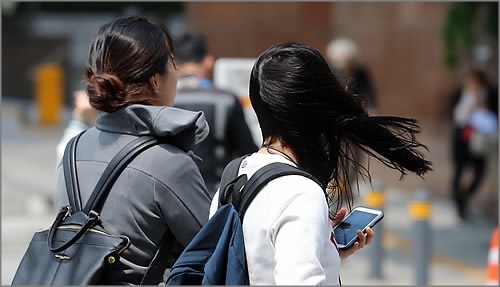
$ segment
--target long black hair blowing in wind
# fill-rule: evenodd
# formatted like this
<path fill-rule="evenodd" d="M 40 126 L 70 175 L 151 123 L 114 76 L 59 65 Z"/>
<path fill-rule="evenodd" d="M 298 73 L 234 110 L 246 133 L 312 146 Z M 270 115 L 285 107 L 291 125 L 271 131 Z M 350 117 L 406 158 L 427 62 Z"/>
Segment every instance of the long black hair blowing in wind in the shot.
<path fill-rule="evenodd" d="M 352 165 L 358 173 L 363 169 L 369 178 L 368 170 L 355 161 L 351 148 L 356 146 L 369 155 L 377 159 L 389 167 L 400 171 L 403 177 L 408 171 L 421 176 L 431 169 L 431 162 L 427 161 L 419 150 L 423 145 L 417 141 L 415 136 L 420 130 L 415 120 L 399 117 L 369 116 L 363 107 L 360 97 L 348 93 L 339 83 L 325 60 L 317 50 L 306 45 L 294 43 L 284 43 L 273 46 L 260 55 L 253 67 L 251 72 L 249 93 L 251 102 L 258 118 L 265 144 L 271 144 L 279 140 L 283 145 L 292 150 L 297 159 L 299 167 L 315 176 L 329 192 L 329 203 L 337 202 L 335 210 L 345 203 L 351 208 L 353 197 L 348 172 Z"/>

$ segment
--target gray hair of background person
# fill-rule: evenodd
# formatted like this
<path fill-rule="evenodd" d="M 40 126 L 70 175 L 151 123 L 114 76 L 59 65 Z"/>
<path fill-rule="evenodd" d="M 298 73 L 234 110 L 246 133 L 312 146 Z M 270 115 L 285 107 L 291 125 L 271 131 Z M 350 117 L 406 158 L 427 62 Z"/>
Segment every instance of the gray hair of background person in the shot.
<path fill-rule="evenodd" d="M 330 41 L 327 47 L 326 52 L 328 58 L 332 64 L 336 69 L 343 69 L 344 67 L 357 60 L 359 53 L 357 45 L 351 39 L 347 38 L 340 38 Z"/>

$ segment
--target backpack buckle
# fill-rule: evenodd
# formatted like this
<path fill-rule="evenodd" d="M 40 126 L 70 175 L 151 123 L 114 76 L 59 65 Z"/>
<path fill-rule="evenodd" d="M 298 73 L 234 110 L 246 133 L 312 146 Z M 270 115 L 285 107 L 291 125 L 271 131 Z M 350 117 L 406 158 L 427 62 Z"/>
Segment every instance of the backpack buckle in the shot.
<path fill-rule="evenodd" d="M 224 205 L 228 203 L 232 203 L 235 207 L 237 209 L 239 208 L 239 204 L 241 197 L 243 189 L 248 179 L 246 174 L 244 174 L 239 176 L 230 183 L 222 190 L 222 194 L 220 200 L 221 204 Z M 228 200 L 231 198 L 231 201 Z"/>

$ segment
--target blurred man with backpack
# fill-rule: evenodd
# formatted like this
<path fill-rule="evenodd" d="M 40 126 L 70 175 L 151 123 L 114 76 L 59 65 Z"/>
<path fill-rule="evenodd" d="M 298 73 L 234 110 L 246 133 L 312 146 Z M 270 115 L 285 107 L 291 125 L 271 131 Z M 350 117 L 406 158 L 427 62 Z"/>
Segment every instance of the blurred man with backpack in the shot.
<path fill-rule="evenodd" d="M 176 38 L 175 60 L 179 74 L 175 106 L 184 109 L 196 111 L 203 111 L 210 127 L 210 133 L 203 143 L 196 147 L 194 153 L 202 159 L 197 163 L 209 191 L 212 195 L 216 192 L 223 169 L 230 160 L 242 155 L 254 152 L 258 149 L 252 137 L 251 132 L 245 119 L 243 109 L 236 95 L 231 92 L 216 88 L 208 77 L 213 68 L 214 59 L 208 52 L 206 38 L 200 33 L 185 33 Z"/>

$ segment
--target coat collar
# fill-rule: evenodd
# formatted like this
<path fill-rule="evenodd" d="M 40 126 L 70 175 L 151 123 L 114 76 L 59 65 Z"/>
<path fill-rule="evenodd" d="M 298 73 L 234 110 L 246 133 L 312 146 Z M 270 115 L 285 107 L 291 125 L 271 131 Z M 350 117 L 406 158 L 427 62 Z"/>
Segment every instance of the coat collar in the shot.
<path fill-rule="evenodd" d="M 154 136 L 173 144 L 186 151 L 190 150 L 196 145 L 205 139 L 209 132 L 209 127 L 202 112 L 194 112 L 171 107 L 134 104 L 114 112 L 110 113 L 104 112 L 100 112 L 96 121 L 96 128 L 100 130 L 115 133 L 129 134 L 139 136 L 145 135 Z"/>

